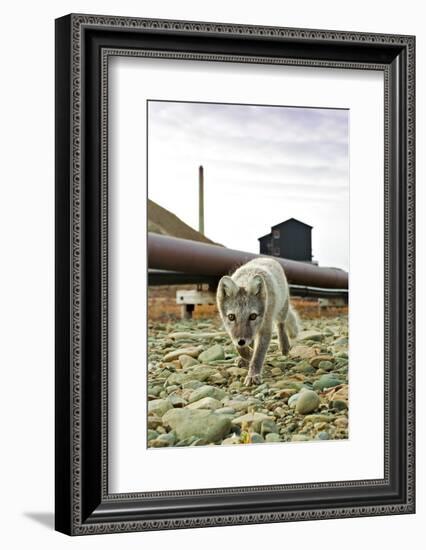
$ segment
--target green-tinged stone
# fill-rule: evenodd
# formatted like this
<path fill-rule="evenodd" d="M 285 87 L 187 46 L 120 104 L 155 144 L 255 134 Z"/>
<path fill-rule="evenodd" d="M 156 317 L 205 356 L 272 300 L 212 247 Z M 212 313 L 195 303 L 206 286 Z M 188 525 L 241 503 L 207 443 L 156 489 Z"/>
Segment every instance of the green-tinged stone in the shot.
<path fill-rule="evenodd" d="M 212 397 L 204 397 L 200 399 L 192 402 L 185 407 L 188 409 L 194 410 L 199 409 L 204 409 L 213 410 L 217 409 L 221 407 L 221 403 L 219 400 L 215 399 Z"/>
<path fill-rule="evenodd" d="M 209 385 L 202 385 L 191 393 L 189 400 L 189 403 L 192 403 L 201 399 L 205 397 L 211 397 L 215 399 L 220 400 L 226 396 L 226 392 L 222 389 Z"/>
<path fill-rule="evenodd" d="M 313 411 L 318 407 L 320 403 L 320 399 L 318 395 L 315 391 L 311 390 L 307 390 L 302 392 L 296 402 L 295 409 L 297 413 L 301 414 L 305 414 L 309 413 Z"/>
<path fill-rule="evenodd" d="M 253 432 L 250 436 L 250 442 L 253 443 L 264 443 L 265 440 L 264 439 L 259 433 Z"/>
<path fill-rule="evenodd" d="M 148 402 L 148 414 L 151 415 L 163 416 L 167 411 L 173 408 L 173 406 L 169 399 L 156 399 Z"/>
<path fill-rule="evenodd" d="M 208 363 L 211 361 L 213 361 L 225 359 L 224 349 L 222 345 L 216 344 L 199 354 L 199 361 L 203 363 Z"/>
<path fill-rule="evenodd" d="M 314 390 L 321 391 L 325 390 L 324 389 L 333 387 L 338 385 L 342 383 L 341 379 L 336 378 L 334 374 L 324 374 L 318 380 L 314 382 L 313 386 Z"/>
<path fill-rule="evenodd" d="M 183 369 L 187 369 L 186 368 L 194 365 L 199 364 L 199 361 L 195 358 L 189 355 L 179 355 L 179 362 Z"/>
<path fill-rule="evenodd" d="M 163 424 L 172 428 L 176 433 L 178 440 L 188 439 L 192 436 L 206 440 L 209 442 L 215 442 L 220 440 L 229 433 L 231 425 L 231 421 L 228 416 L 215 414 L 209 410 L 202 409 L 198 410 L 186 409 L 173 409 L 167 412 L 162 418 Z"/>
<path fill-rule="evenodd" d="M 147 435 L 147 440 L 149 441 L 157 438 L 159 434 L 155 430 L 149 429 L 148 428 Z"/>

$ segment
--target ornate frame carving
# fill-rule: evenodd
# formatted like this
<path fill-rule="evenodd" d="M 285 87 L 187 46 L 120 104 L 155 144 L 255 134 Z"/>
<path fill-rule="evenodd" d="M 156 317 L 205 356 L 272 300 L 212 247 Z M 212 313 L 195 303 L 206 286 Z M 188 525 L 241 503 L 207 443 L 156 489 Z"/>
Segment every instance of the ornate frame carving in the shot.
<path fill-rule="evenodd" d="M 56 429 L 56 529 L 72 535 L 239 524 L 409 513 L 414 512 L 414 260 L 415 79 L 414 37 L 315 30 L 85 15 L 70 15 L 56 21 L 56 192 L 57 276 Z M 108 58 L 117 55 L 253 63 L 267 63 L 384 71 L 385 82 L 385 383 L 385 479 L 341 482 L 149 493 L 108 494 L 107 447 L 108 359 L 107 348 L 108 282 L 107 278 L 108 180 L 107 162 L 108 82 Z M 194 508 L 197 499 L 217 499 L 235 498 L 241 505 L 229 505 L 229 513 L 204 513 Z M 142 503 L 160 499 L 170 499 L 162 512 L 155 513 Z M 187 513 L 172 510 L 175 496 L 189 499 Z M 242 511 L 243 496 L 262 495 L 249 511 Z M 305 506 L 304 511 L 287 501 L 276 501 L 284 493 Z M 327 505 L 317 500 L 320 491 L 336 497 Z M 184 48 L 195 36 L 200 52 Z M 94 363 L 96 381 L 88 382 L 87 371 Z M 87 208 L 89 194 L 98 204 L 94 212 Z M 95 308 L 96 312 L 90 319 L 94 327 L 88 332 L 88 310 Z M 293 55 L 278 55 L 293 50 L 296 44 L 300 50 Z M 203 52 L 203 40 L 214 39 L 207 49 Z M 156 47 L 159 37 L 169 41 L 160 48 Z M 96 152 L 94 161 L 88 161 L 88 150 Z M 93 407 L 87 405 L 89 397 L 96 396 Z M 180 49 L 170 46 L 180 40 Z M 398 336 L 396 343 L 391 340 L 390 334 Z M 101 113 L 94 116 L 95 104 Z M 394 448 L 396 439 L 402 448 Z M 394 417 L 398 410 L 404 417 Z M 96 442 L 88 441 L 88 433 Z"/>

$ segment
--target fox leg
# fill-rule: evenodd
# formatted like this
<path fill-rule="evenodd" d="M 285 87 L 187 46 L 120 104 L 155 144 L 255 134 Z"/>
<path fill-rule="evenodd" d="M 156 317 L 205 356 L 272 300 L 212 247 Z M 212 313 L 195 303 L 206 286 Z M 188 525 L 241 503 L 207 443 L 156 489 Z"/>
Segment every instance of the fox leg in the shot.
<path fill-rule="evenodd" d="M 284 322 L 278 322 L 276 326 L 277 326 L 277 329 L 279 345 L 282 355 L 288 355 L 288 353 L 290 349 L 290 344 L 288 336 L 286 331 Z"/>
<path fill-rule="evenodd" d="M 252 356 L 252 349 L 247 346 L 243 347 L 237 347 L 236 349 L 240 357 L 237 362 L 239 368 L 240 367 L 248 367 Z"/>
<path fill-rule="evenodd" d="M 244 382 L 246 386 L 253 384 L 260 384 L 261 380 L 261 372 L 268 348 L 271 340 L 272 332 L 272 327 L 264 327 L 256 339 L 253 354 L 249 366 L 249 370 Z"/>

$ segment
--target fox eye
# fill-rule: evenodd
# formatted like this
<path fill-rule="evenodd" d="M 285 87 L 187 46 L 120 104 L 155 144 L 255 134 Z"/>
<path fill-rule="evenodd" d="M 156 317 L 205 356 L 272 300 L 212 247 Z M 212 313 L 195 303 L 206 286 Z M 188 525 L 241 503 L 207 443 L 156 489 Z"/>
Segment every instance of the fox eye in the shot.
<path fill-rule="evenodd" d="M 251 320 L 252 321 L 256 319 L 258 315 L 256 313 L 252 313 L 251 315 L 250 313 L 249 320 Z"/>
<path fill-rule="evenodd" d="M 231 321 L 235 321 L 235 314 L 228 314 L 228 319 Z"/>

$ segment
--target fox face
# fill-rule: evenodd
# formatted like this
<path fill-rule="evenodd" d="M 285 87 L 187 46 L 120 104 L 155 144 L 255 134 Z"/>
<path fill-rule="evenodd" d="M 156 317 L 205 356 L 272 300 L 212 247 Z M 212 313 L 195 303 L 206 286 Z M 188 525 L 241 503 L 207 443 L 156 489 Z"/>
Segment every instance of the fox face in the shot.
<path fill-rule="evenodd" d="M 252 345 L 253 342 L 262 324 L 265 307 L 265 294 L 266 292 L 264 280 L 260 275 L 255 275 L 249 281 L 246 287 L 238 286 L 232 278 L 228 276 L 223 276 L 218 285 L 217 298 L 218 308 L 225 327 L 231 338 L 235 346 L 240 348 Z"/>

